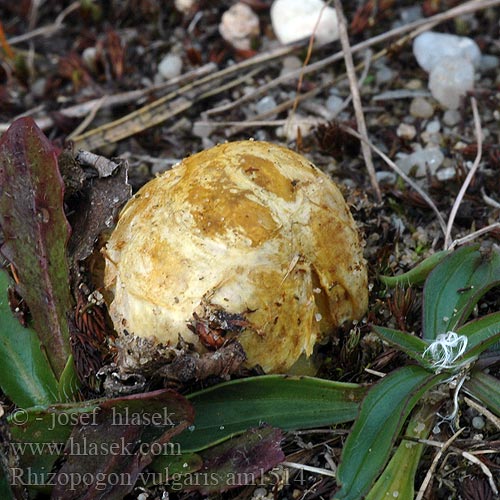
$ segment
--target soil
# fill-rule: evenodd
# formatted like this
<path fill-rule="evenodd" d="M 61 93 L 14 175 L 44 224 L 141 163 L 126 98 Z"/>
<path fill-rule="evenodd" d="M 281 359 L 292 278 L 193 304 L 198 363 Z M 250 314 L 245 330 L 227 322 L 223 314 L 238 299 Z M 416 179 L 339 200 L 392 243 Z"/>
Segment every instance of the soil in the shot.
<path fill-rule="evenodd" d="M 320 64 L 341 49 L 338 41 L 312 50 L 309 55 L 307 41 L 285 51 L 274 38 L 269 12 L 270 0 L 245 0 L 259 17 L 260 35 L 253 38 L 249 50 L 236 50 L 220 36 L 218 26 L 222 15 L 234 2 L 197 0 L 186 14 L 177 11 L 172 1 L 146 0 L 64 2 L 52 0 L 41 2 L 0 0 L 0 19 L 5 35 L 0 52 L 0 126 L 4 130 L 17 116 L 28 114 L 36 118 L 52 142 L 60 148 L 88 149 L 103 156 L 127 160 L 133 190 L 188 155 L 223 141 L 253 138 L 279 143 L 301 152 L 338 182 L 364 237 L 371 294 L 369 311 L 362 323 L 344 330 L 318 353 L 324 361 L 320 376 L 350 382 L 374 382 L 378 377 L 364 368 L 387 373 L 407 362 L 405 357 L 380 342 L 370 331 L 370 325 L 377 324 L 419 333 L 422 289 L 388 291 L 377 278 L 381 274 L 392 275 L 407 271 L 423 259 L 444 247 L 445 237 L 434 213 L 422 196 L 396 175 L 378 155 L 373 158 L 382 199 L 378 200 L 357 141 L 346 132 L 344 126 L 357 127 L 352 103 L 337 116 L 325 106 L 328 98 L 335 95 L 344 100 L 351 94 L 343 60 Z M 455 125 L 446 125 L 443 108 L 427 92 L 428 75 L 416 64 L 410 42 L 391 47 L 397 37 L 374 45 L 370 65 L 360 89 L 369 140 L 393 159 L 413 151 L 415 142 L 423 147 L 434 141 L 445 157 L 441 170 L 449 169 L 449 178 L 428 170 L 415 181 L 431 198 L 446 221 L 478 150 L 470 96 L 476 99 L 484 140 L 480 166 L 464 196 L 453 225 L 452 238 L 461 238 L 500 220 L 500 132 L 498 111 L 500 102 L 500 65 L 481 71 L 474 89 L 463 99 Z M 450 0 L 417 2 L 385 0 L 344 3 L 352 46 L 390 31 L 411 6 L 420 5 L 426 16 L 448 11 L 460 2 Z M 452 452 L 437 466 L 426 499 L 462 498 L 467 499 L 494 498 L 482 469 Z M 325 469 L 338 462 L 346 430 L 331 433 L 320 429 L 288 435 L 283 445 L 288 461 Z M 308 472 L 294 472 L 280 489 L 250 486 L 225 493 L 223 497 L 244 499 L 254 497 L 302 499 L 327 498 L 335 487 L 334 479 Z M 472 37 L 484 54 L 500 57 L 498 10 L 491 8 L 442 22 L 436 30 Z M 84 134 L 157 101 L 170 93 L 165 118 L 118 139 L 101 141 L 103 132 L 88 136 Z M 496 450 L 485 459 L 494 476 L 500 468 L 498 431 L 491 426 L 479 432 L 471 423 L 477 413 L 462 402 L 461 426 L 467 429 L 453 444 L 464 451 L 479 446 Z M 181 57 L 183 69 L 173 84 L 158 77 L 159 62 L 168 53 Z M 321 65 L 318 70 L 272 83 L 295 62 Z M 420 94 L 432 105 L 432 116 L 421 118 L 410 115 L 410 102 Z M 499 227 L 477 238 L 485 248 L 500 244 Z M 480 313 L 499 310 L 500 300 L 492 291 L 482 303 Z M 419 487 L 436 452 L 429 448 L 423 458 L 417 479 Z M 134 492 L 134 498 L 166 498 L 163 489 Z M 301 131 L 285 129 L 292 117 L 301 119 Z M 400 123 L 415 127 L 413 138 L 401 134 Z M 158 107 L 141 121 L 150 124 L 161 114 Z M 354 53 L 355 64 L 367 59 L 365 51 Z M 431 137 L 429 123 L 439 121 L 440 129 Z M 264 97 L 274 102 L 271 112 L 259 114 L 267 106 Z M 452 431 L 444 428 L 439 440 L 447 441 Z M 114 104 L 104 101 L 103 96 L 119 96 Z M 385 48 L 389 50 L 380 60 L 374 53 Z M 82 113 L 74 107 L 93 101 Z M 203 85 L 195 85 L 209 74 L 213 78 Z M 253 66 L 254 57 L 269 59 Z M 394 98 L 389 91 L 407 91 Z M 85 130 L 74 130 L 87 120 Z M 489 373 L 498 373 L 498 363 Z M 197 495 L 176 493 L 181 497 Z"/>

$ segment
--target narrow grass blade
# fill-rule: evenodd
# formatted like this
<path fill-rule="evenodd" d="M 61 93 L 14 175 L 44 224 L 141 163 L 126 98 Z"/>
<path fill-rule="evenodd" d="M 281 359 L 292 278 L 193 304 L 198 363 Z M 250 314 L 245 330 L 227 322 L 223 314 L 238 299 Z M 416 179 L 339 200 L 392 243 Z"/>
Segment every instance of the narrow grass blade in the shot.
<path fill-rule="evenodd" d="M 404 287 L 423 284 L 429 274 L 450 252 L 447 250 L 443 250 L 435 253 L 424 260 L 409 271 L 403 274 L 394 276 L 379 276 L 380 281 L 384 284 L 389 287 L 403 286 Z"/>
<path fill-rule="evenodd" d="M 430 367 L 429 363 L 423 358 L 423 354 L 428 345 L 428 344 L 418 337 L 409 333 L 400 330 L 396 330 L 379 326 L 372 326 L 373 331 L 383 339 L 400 350 L 404 352 L 423 366 Z"/>
<path fill-rule="evenodd" d="M 337 476 L 341 489 L 333 496 L 337 500 L 358 500 L 366 494 L 387 463 L 394 442 L 401 430 L 406 419 L 418 401 L 427 390 L 446 378 L 444 374 L 436 375 L 418 366 L 406 366 L 388 375 L 370 389 L 362 404 L 360 413 L 345 443 Z"/>
<path fill-rule="evenodd" d="M 365 500 L 384 500 L 389 498 L 414 499 L 414 488 L 415 476 L 422 453 L 425 445 L 403 438 L 392 458 L 375 484 L 365 498 Z M 405 433 L 405 437 L 417 439 L 423 439 L 427 438 L 434 424 L 437 409 L 439 405 L 430 405 L 425 404 L 419 406 L 410 419 Z"/>

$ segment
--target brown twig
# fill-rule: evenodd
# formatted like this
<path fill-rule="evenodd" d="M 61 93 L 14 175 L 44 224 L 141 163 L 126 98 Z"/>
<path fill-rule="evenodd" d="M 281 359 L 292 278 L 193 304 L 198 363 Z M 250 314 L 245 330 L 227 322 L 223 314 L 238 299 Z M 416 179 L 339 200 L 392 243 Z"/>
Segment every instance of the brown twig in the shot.
<path fill-rule="evenodd" d="M 378 183 L 371 153 L 371 149 L 367 143 L 368 138 L 368 134 L 361 101 L 357 78 L 355 72 L 351 49 L 347 31 L 347 22 L 345 18 L 340 0 L 334 0 L 335 10 L 336 8 L 339 27 L 339 35 L 343 50 L 347 74 L 348 76 L 358 130 L 361 136 L 367 140 L 361 142 L 361 146 L 364 159 L 372 187 L 375 192 L 378 203 L 382 203 L 382 195 Z"/>

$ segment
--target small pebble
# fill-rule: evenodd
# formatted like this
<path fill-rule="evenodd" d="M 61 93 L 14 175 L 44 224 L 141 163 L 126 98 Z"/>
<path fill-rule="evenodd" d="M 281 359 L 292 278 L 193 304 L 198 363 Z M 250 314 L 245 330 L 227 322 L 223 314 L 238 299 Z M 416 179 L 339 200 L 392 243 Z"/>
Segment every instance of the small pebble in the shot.
<path fill-rule="evenodd" d="M 325 105 L 328 111 L 329 111 L 335 115 L 336 115 L 341 112 L 343 107 L 344 101 L 345 100 L 336 95 L 330 95 L 327 99 Z"/>
<path fill-rule="evenodd" d="M 449 109 L 457 109 L 460 104 L 460 100 L 468 91 L 473 89 L 474 85 L 474 68 L 471 62 L 466 59 L 461 59 L 450 59 L 442 60 L 441 63 L 432 70 L 429 77 L 429 88 L 434 98 L 443 106 Z"/>
<path fill-rule="evenodd" d="M 319 123 L 318 119 L 310 118 L 306 118 L 305 116 L 295 113 L 287 119 L 286 123 L 283 127 L 279 127 L 276 132 L 278 136 L 286 137 L 287 142 L 291 142 L 297 140 L 297 133 L 299 129 L 302 137 L 308 136 L 312 131 Z"/>
<path fill-rule="evenodd" d="M 168 80 L 176 77 L 180 75 L 182 70 L 182 60 L 180 56 L 175 54 L 170 53 L 163 57 L 163 58 L 158 65 L 158 72 L 164 80 Z"/>
<path fill-rule="evenodd" d="M 211 135 L 214 130 L 214 127 L 210 124 L 209 124 L 202 122 L 196 122 L 193 124 L 192 131 L 193 135 L 197 137 L 203 138 L 207 138 Z"/>
<path fill-rule="evenodd" d="M 338 22 L 335 9 L 329 6 L 325 6 L 324 0 L 275 0 L 272 5 L 270 10 L 272 26 L 278 40 L 283 44 L 294 42 L 308 38 L 314 33 L 315 37 L 315 41 L 318 45 L 322 45 L 338 39 Z"/>
<path fill-rule="evenodd" d="M 397 180 L 397 176 L 394 172 L 390 171 L 377 171 L 376 174 L 376 178 L 378 182 L 382 184 L 393 185 L 395 184 Z"/>
<path fill-rule="evenodd" d="M 425 130 L 430 134 L 434 134 L 440 131 L 441 126 L 439 120 L 435 119 L 437 120 L 433 120 L 428 123 Z"/>
<path fill-rule="evenodd" d="M 175 0 L 174 4 L 177 10 L 183 13 L 184 14 L 189 14 L 190 12 L 193 8 L 196 1 L 197 0 Z"/>
<path fill-rule="evenodd" d="M 394 77 L 394 71 L 388 67 L 386 66 L 381 66 L 376 72 L 375 77 L 377 85 L 379 85 L 392 81 Z"/>
<path fill-rule="evenodd" d="M 266 496 L 267 495 L 267 491 L 265 488 L 261 487 L 257 488 L 253 491 L 253 497 L 256 498 L 261 498 Z"/>
<path fill-rule="evenodd" d="M 475 429 L 480 430 L 484 428 L 485 426 L 485 422 L 483 417 L 479 416 L 475 416 L 472 420 L 472 425 Z"/>
<path fill-rule="evenodd" d="M 416 21 L 423 17 L 422 10 L 421 6 L 417 5 L 410 7 L 406 8 L 402 8 L 400 12 L 400 18 L 404 25 Z"/>
<path fill-rule="evenodd" d="M 452 127 L 458 124 L 460 120 L 460 112 L 454 109 L 449 109 L 447 110 L 446 110 L 443 116 L 443 123 L 448 126 Z"/>
<path fill-rule="evenodd" d="M 429 72 L 442 64 L 443 60 L 449 60 L 464 59 L 470 62 L 474 67 L 478 67 L 481 59 L 481 53 L 479 47 L 472 39 L 451 34 L 441 33 L 428 31 L 421 34 L 416 37 L 413 44 L 413 52 L 418 63 L 425 71 Z"/>
<path fill-rule="evenodd" d="M 91 46 L 84 49 L 82 53 L 82 59 L 87 67 L 89 69 L 93 72 L 96 72 L 97 58 L 97 51 L 96 47 Z"/>
<path fill-rule="evenodd" d="M 427 171 L 433 176 L 444 161 L 444 156 L 439 147 L 432 146 L 427 148 L 418 150 L 408 155 L 400 154 L 398 159 L 396 162 L 399 167 L 406 173 L 414 172 L 415 176 L 421 177 L 425 176 Z"/>
<path fill-rule="evenodd" d="M 445 181 L 450 180 L 454 178 L 456 174 L 456 169 L 453 167 L 444 167 L 446 168 L 439 169 L 437 170 L 436 175 L 437 179 L 440 181 Z"/>
<path fill-rule="evenodd" d="M 219 26 L 219 32 L 223 38 L 235 48 L 241 50 L 249 50 L 251 47 L 251 40 L 260 34 L 259 18 L 248 5 L 240 2 L 231 6 L 222 16 Z"/>
<path fill-rule="evenodd" d="M 401 123 L 398 127 L 396 132 L 397 136 L 405 140 L 413 140 L 416 135 L 416 130 L 415 126 L 409 124 L 403 123 Z"/>
<path fill-rule="evenodd" d="M 433 116 L 434 112 L 433 106 L 426 99 L 419 97 L 415 97 L 412 101 L 410 105 L 410 114 L 415 117 L 427 119 Z"/>
<path fill-rule="evenodd" d="M 277 105 L 275 99 L 271 96 L 265 96 L 257 102 L 255 107 L 256 109 L 257 114 L 262 114 L 270 111 L 274 109 Z"/>
<path fill-rule="evenodd" d="M 283 76 L 299 69 L 303 66 L 303 62 L 296 56 L 288 56 L 283 59 L 281 73 L 280 71 L 280 76 Z"/>

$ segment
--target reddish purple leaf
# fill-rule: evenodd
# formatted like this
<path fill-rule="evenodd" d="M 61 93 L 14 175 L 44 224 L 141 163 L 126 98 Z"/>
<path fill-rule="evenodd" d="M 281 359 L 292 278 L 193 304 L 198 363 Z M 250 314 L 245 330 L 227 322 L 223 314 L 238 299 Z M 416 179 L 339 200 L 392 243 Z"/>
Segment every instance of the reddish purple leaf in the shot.
<path fill-rule="evenodd" d="M 76 425 L 66 445 L 65 454 L 67 459 L 55 479 L 55 484 L 51 499 L 78 500 L 93 500 L 97 499 L 120 500 L 132 490 L 136 482 L 144 485 L 147 481 L 147 475 L 141 475 L 143 469 L 151 463 L 154 457 L 163 452 L 175 451 L 175 446 L 169 446 L 170 439 L 193 423 L 194 411 L 190 403 L 182 396 L 174 391 L 164 389 L 157 391 L 104 401 L 90 420 L 86 418 L 85 425 Z M 69 482 L 72 478 L 73 486 L 71 490 Z"/>
<path fill-rule="evenodd" d="M 208 449 L 200 453 L 204 461 L 203 466 L 199 471 L 175 478 L 170 478 L 173 484 L 181 480 L 182 484 L 175 484 L 175 488 L 183 487 L 186 491 L 196 490 L 205 495 L 224 491 L 249 484 L 256 484 L 263 474 L 283 461 L 285 457 L 280 445 L 282 438 L 282 430 L 265 425 L 265 427 L 251 429 L 244 433 L 221 444 Z"/>
<path fill-rule="evenodd" d="M 56 154 L 50 143 L 31 118 L 20 118 L 13 123 L 0 140 L 0 224 L 5 241 L 0 251 L 16 269 L 19 280 L 16 289 L 28 304 L 38 336 L 57 377 L 62 373 L 70 353 L 68 326 L 66 316 L 71 307 L 68 266 L 66 256 L 66 245 L 71 231 L 63 210 L 64 185 L 58 169 Z"/>

